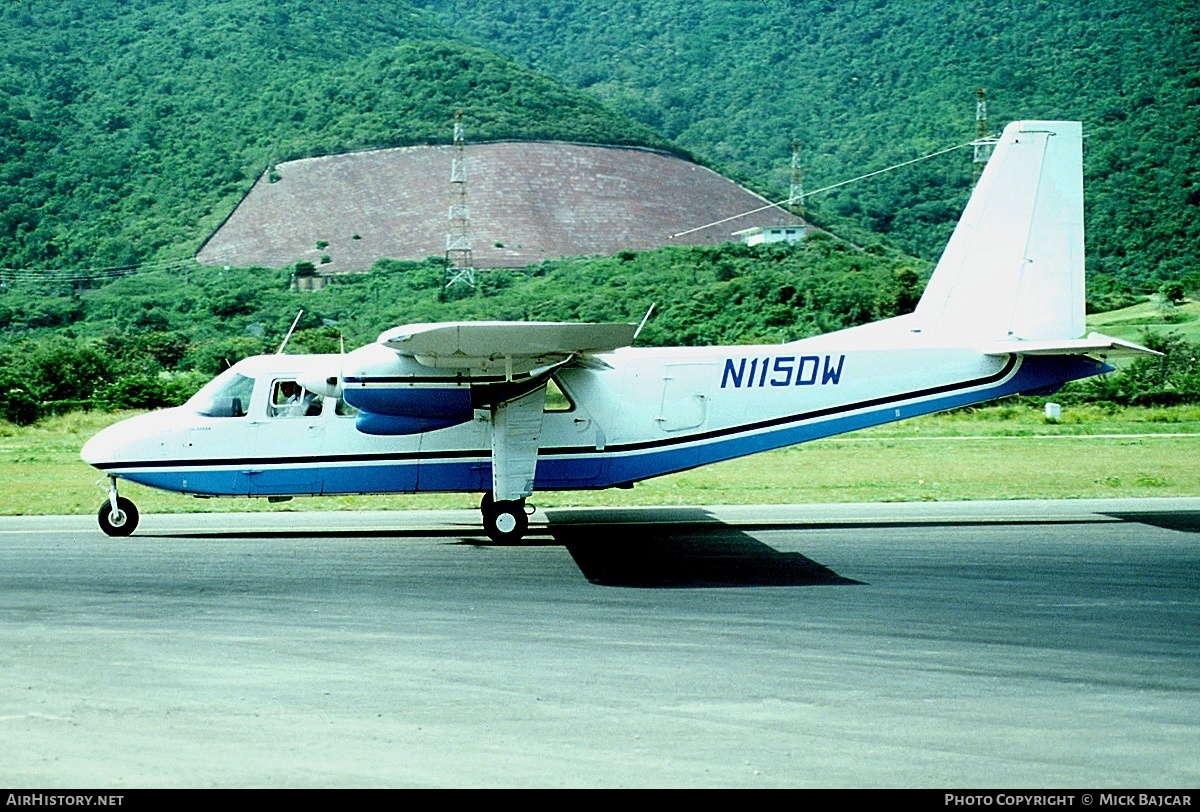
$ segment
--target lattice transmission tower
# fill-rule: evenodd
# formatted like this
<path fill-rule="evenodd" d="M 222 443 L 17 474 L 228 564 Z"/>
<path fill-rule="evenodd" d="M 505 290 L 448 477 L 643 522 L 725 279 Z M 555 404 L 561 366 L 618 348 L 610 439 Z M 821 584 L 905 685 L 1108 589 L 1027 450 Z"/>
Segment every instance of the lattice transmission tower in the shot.
<path fill-rule="evenodd" d="M 461 110 L 455 113 L 453 136 L 450 188 L 449 225 L 446 241 L 444 289 L 461 284 L 474 288 L 475 281 L 467 190 L 467 175 L 463 114 Z"/>
<path fill-rule="evenodd" d="M 986 100 L 986 90 L 981 88 L 976 90 L 976 116 L 975 139 L 972 143 L 974 148 L 973 165 L 973 183 L 978 181 L 991 155 L 997 140 L 990 136 Z"/>
<path fill-rule="evenodd" d="M 800 143 L 797 139 L 792 141 L 791 179 L 789 193 L 789 209 L 794 216 L 804 219 L 803 189 L 800 160 Z"/>

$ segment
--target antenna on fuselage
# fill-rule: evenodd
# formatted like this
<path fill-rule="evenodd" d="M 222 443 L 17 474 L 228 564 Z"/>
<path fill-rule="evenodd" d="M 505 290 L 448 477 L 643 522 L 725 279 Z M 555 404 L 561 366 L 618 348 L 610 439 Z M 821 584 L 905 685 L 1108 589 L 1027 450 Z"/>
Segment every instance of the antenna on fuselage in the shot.
<path fill-rule="evenodd" d="M 299 321 L 304 312 L 302 308 L 293 321 L 283 340 L 279 349 L 276 354 L 283 354 L 288 342 L 296 328 Z"/>

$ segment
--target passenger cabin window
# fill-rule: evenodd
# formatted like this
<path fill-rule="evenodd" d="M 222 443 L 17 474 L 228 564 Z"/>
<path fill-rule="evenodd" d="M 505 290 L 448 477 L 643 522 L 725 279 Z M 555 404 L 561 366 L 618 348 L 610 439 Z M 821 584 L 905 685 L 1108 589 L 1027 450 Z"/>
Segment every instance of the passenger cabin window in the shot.
<path fill-rule="evenodd" d="M 270 404 L 270 416 L 275 417 L 285 418 L 292 417 L 315 417 L 321 414 L 323 403 L 323 397 L 301 387 L 295 380 L 281 380 L 275 382 L 272 389 Z"/>
<path fill-rule="evenodd" d="M 245 417 L 250 404 L 255 382 L 252 378 L 227 370 L 200 390 L 188 401 L 188 405 L 199 414 L 210 417 L 222 418 L 231 417 Z"/>

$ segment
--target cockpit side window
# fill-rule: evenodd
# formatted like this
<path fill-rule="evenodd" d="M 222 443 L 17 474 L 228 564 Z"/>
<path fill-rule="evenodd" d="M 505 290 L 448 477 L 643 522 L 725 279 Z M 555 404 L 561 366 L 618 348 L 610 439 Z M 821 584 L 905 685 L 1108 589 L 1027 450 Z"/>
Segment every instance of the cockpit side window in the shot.
<path fill-rule="evenodd" d="M 224 418 L 233 417 L 243 417 L 247 414 L 254 388 L 254 379 L 229 370 L 216 378 L 204 387 L 189 400 L 188 405 L 199 414 L 210 417 Z"/>
<path fill-rule="evenodd" d="M 547 383 L 547 387 L 544 408 L 544 412 L 569 412 L 574 409 L 574 405 L 569 397 L 559 385 L 553 377 Z"/>
<path fill-rule="evenodd" d="M 315 417 L 321 414 L 323 406 L 323 400 L 322 396 L 304 389 L 293 379 L 278 380 L 273 384 L 269 408 L 271 417 Z"/>

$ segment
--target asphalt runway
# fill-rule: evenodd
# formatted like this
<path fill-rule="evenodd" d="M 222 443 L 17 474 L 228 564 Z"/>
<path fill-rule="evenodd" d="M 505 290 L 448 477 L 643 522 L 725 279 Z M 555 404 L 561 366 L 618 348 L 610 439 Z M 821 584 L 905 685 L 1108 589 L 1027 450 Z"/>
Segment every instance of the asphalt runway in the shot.
<path fill-rule="evenodd" d="M 0 785 L 12 787 L 340 787 L 344 786 L 625 787 L 1195 787 L 1200 785 L 1200 499 L 735 508 L 559 509 L 536 514 L 527 541 L 507 548 L 486 543 L 473 512 L 313 513 L 150 515 L 128 539 L 105 538 L 90 517 L 0 518 Z"/>

